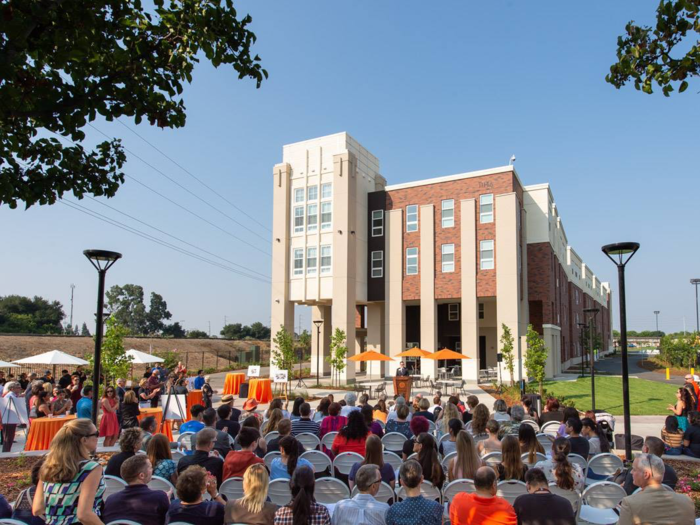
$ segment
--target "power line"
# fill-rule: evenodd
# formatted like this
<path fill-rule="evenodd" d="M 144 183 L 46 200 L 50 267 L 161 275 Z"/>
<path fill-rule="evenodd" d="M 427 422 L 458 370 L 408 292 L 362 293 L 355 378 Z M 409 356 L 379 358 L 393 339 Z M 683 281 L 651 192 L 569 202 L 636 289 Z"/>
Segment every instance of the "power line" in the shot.
<path fill-rule="evenodd" d="M 193 178 L 203 186 L 216 195 L 235 209 L 263 228 L 268 232 L 273 233 L 270 229 L 252 216 L 248 214 L 207 184 L 200 179 L 176 161 L 150 142 L 129 126 L 117 118 L 116 121 L 151 147 L 186 173 Z"/>
<path fill-rule="evenodd" d="M 60 199 L 58 202 L 75 210 L 134 234 L 145 239 L 156 243 L 193 258 L 228 271 L 266 284 L 270 284 L 270 280 L 264 280 L 256 276 L 251 275 L 199 255 L 162 240 L 158 238 L 95 212 L 76 203 L 70 203 Z"/>

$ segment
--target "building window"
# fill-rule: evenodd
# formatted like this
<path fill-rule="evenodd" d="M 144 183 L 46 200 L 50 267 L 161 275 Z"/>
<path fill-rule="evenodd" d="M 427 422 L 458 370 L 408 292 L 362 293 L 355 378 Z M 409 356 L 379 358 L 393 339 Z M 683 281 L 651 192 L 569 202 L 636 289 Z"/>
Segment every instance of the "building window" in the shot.
<path fill-rule="evenodd" d="M 308 189 L 308 195 L 307 200 L 311 201 L 318 200 L 318 186 L 309 186 Z"/>
<path fill-rule="evenodd" d="M 317 247 L 307 247 L 307 265 L 306 263 L 307 270 L 307 275 L 316 275 L 317 271 Z"/>
<path fill-rule="evenodd" d="M 298 206 L 294 208 L 294 233 L 303 233 L 304 229 L 304 206 Z"/>
<path fill-rule="evenodd" d="M 307 232 L 311 233 L 312 232 L 316 232 L 318 227 L 318 204 L 307 204 Z"/>
<path fill-rule="evenodd" d="M 442 244 L 442 273 L 454 272 L 454 244 Z"/>
<path fill-rule="evenodd" d="M 321 274 L 327 274 L 331 272 L 332 262 L 331 249 L 331 245 L 323 245 L 320 247 L 321 251 Z"/>
<path fill-rule="evenodd" d="M 480 270 L 490 270 L 494 269 L 494 240 L 481 240 L 480 243 Z"/>
<path fill-rule="evenodd" d="M 321 198 L 324 199 L 328 199 L 332 198 L 332 184 L 330 183 L 325 183 L 321 185 Z"/>
<path fill-rule="evenodd" d="M 479 319 L 484 319 L 485 317 L 485 304 L 483 303 L 479 303 Z"/>
<path fill-rule="evenodd" d="M 406 232 L 413 232 L 418 231 L 418 205 L 410 205 L 406 207 Z"/>
<path fill-rule="evenodd" d="M 489 223 L 493 222 L 493 194 L 485 194 L 480 196 L 480 223 Z"/>
<path fill-rule="evenodd" d="M 371 251 L 371 278 L 383 278 L 383 251 Z"/>
<path fill-rule="evenodd" d="M 452 304 L 448 304 L 448 320 L 451 321 L 459 321 L 459 303 L 450 303 Z"/>
<path fill-rule="evenodd" d="M 295 248 L 293 254 L 294 263 L 293 268 L 293 275 L 297 276 L 298 275 L 303 275 L 304 263 L 303 256 L 304 258 L 304 250 L 301 248 Z"/>
<path fill-rule="evenodd" d="M 372 213 L 372 237 L 378 237 L 383 236 L 383 230 L 384 210 L 373 210 Z"/>
<path fill-rule="evenodd" d="M 321 202 L 321 230 L 330 230 L 332 226 L 331 222 L 332 222 L 332 202 Z"/>
<path fill-rule="evenodd" d="M 443 200 L 441 208 L 442 210 L 442 228 L 454 227 L 454 202 L 453 198 L 448 200 Z"/>
<path fill-rule="evenodd" d="M 406 253 L 406 275 L 414 275 L 418 274 L 418 247 L 412 248 L 407 248 Z"/>
<path fill-rule="evenodd" d="M 294 191 L 294 202 L 296 203 L 300 203 L 304 202 L 304 195 L 305 191 L 304 188 L 296 188 Z"/>

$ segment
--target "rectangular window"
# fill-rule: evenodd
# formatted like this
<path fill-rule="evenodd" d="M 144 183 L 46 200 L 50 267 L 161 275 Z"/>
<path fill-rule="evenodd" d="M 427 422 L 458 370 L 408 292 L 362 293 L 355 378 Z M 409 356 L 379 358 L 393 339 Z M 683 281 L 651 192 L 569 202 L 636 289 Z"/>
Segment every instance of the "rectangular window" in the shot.
<path fill-rule="evenodd" d="M 312 201 L 317 200 L 318 198 L 318 186 L 309 186 L 308 189 L 308 193 L 307 200 Z"/>
<path fill-rule="evenodd" d="M 480 243 L 480 270 L 490 270 L 494 269 L 494 240 L 481 240 Z"/>
<path fill-rule="evenodd" d="M 332 196 L 332 184 L 330 183 L 325 183 L 321 185 L 321 198 L 324 199 L 330 199 Z"/>
<path fill-rule="evenodd" d="M 407 248 L 406 253 L 406 275 L 414 275 L 418 274 L 418 247 L 412 248 Z"/>
<path fill-rule="evenodd" d="M 312 232 L 316 232 L 318 227 L 318 204 L 307 204 L 307 232 L 311 233 Z"/>
<path fill-rule="evenodd" d="M 479 319 L 484 319 L 485 317 L 485 304 L 483 303 L 479 303 Z"/>
<path fill-rule="evenodd" d="M 332 222 L 332 202 L 321 202 L 321 230 L 330 230 L 332 226 L 331 222 Z"/>
<path fill-rule="evenodd" d="M 383 278 L 383 251 L 371 251 L 371 278 Z"/>
<path fill-rule="evenodd" d="M 294 191 L 294 203 L 300 203 L 304 202 L 304 195 L 305 191 L 304 188 L 296 188 Z"/>
<path fill-rule="evenodd" d="M 493 194 L 485 194 L 480 196 L 480 223 L 489 223 L 493 222 Z"/>
<path fill-rule="evenodd" d="M 293 270 L 293 275 L 297 276 L 298 275 L 303 275 L 304 261 L 303 256 L 304 258 L 304 250 L 301 248 L 295 248 L 293 254 L 294 263 Z"/>
<path fill-rule="evenodd" d="M 384 210 L 373 210 L 372 213 L 372 237 L 379 237 L 383 236 L 383 230 Z"/>
<path fill-rule="evenodd" d="M 413 232 L 418 231 L 418 205 L 408 205 L 406 208 L 406 232 Z"/>
<path fill-rule="evenodd" d="M 448 200 L 442 200 L 442 228 L 454 227 L 454 202 L 453 198 Z"/>
<path fill-rule="evenodd" d="M 304 206 L 298 206 L 294 208 L 294 233 L 303 233 L 304 229 Z"/>
<path fill-rule="evenodd" d="M 321 274 L 327 274 L 331 272 L 332 266 L 331 268 L 332 262 L 331 249 L 331 245 L 323 245 L 320 247 L 321 251 Z"/>
<path fill-rule="evenodd" d="M 448 304 L 448 320 L 451 321 L 459 321 L 459 303 L 451 303 L 453 304 Z"/>
<path fill-rule="evenodd" d="M 442 273 L 454 272 L 454 244 L 442 244 Z"/>
<path fill-rule="evenodd" d="M 317 247 L 307 247 L 307 275 L 316 275 L 317 271 Z"/>

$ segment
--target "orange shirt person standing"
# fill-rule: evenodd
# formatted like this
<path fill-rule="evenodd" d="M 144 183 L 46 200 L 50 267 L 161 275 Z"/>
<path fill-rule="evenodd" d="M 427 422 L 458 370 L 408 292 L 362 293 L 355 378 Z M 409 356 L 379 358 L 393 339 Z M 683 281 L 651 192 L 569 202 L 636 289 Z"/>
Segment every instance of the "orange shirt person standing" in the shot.
<path fill-rule="evenodd" d="M 452 525 L 517 525 L 517 517 L 513 508 L 504 498 L 497 496 L 497 475 L 491 467 L 485 466 L 479 468 L 474 477 L 476 493 L 460 493 L 454 498 L 450 507 L 450 520 Z"/>

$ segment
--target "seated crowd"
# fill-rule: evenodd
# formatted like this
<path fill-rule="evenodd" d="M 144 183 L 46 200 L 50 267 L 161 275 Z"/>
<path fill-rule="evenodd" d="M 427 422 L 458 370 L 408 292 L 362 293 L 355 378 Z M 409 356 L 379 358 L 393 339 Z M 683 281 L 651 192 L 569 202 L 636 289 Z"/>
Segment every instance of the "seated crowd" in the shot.
<path fill-rule="evenodd" d="M 250 398 L 241 411 L 233 408 L 232 398 L 216 409 L 196 405 L 191 408 L 192 420 L 181 427 L 181 432 L 192 431 L 192 450 L 174 461 L 170 440 L 157 432 L 153 418 L 146 418 L 136 427 L 123 430 L 119 439 L 120 452 L 110 458 L 104 470 L 93 458 L 99 432 L 88 418 L 67 422 L 57 434 L 45 459 L 32 475 L 33 487 L 20 494 L 14 509 L 5 510 L 0 499 L 0 512 L 34 525 L 98 524 L 127 519 L 143 525 L 162 525 L 175 522 L 192 524 L 317 525 L 442 525 L 447 508 L 421 495 L 421 485 L 425 480 L 441 491 L 453 480 L 473 480 L 474 492 L 461 492 L 451 499 L 448 512 L 451 525 L 513 524 L 540 525 L 545 508 L 548 524 L 576 524 L 574 509 L 560 491 L 583 491 L 587 482 L 580 464 L 571 460 L 574 453 L 586 459 L 611 451 L 608 439 L 592 411 L 582 415 L 572 407 L 562 410 L 553 399 L 539 418 L 527 398 L 509 408 L 501 399 L 494 404 L 493 413 L 473 395 L 463 404 L 456 395 L 443 402 L 439 393 L 432 402 L 418 395 L 410 404 L 400 396 L 388 403 L 384 396 L 371 406 L 366 395 L 347 394 L 339 403 L 330 395 L 319 402 L 316 412 L 301 398 L 295 400 L 291 412 L 276 398 L 263 414 Z M 665 446 L 661 439 L 648 436 L 631 469 L 617 478 L 629 496 L 622 500 L 619 523 L 687 523 L 695 508 L 688 497 L 663 490 L 662 483 L 674 488 L 678 478 L 672 468 L 661 461 Z M 300 434 L 312 434 L 320 439 L 330 432 L 338 433 L 320 449 L 331 458 L 348 451 L 362 455 L 345 477 L 335 472 L 320 472 L 304 457 Z M 357 494 L 330 507 L 317 503 L 314 497 L 316 478 L 335 474 Z M 292 500 L 281 508 L 268 500 L 269 483 L 278 479 L 288 480 Z M 498 482 L 509 480 L 523 481 L 528 489 L 512 503 L 498 495 Z M 539 423 L 558 422 L 557 436 L 545 450 L 529 420 Z M 398 471 L 385 460 L 383 436 L 392 432 L 404 437 L 397 441 Z M 218 490 L 229 478 L 242 478 L 243 498 L 227 500 Z M 105 498 L 105 475 L 122 478 L 127 487 Z M 403 493 L 386 503 L 374 499 L 384 484 Z M 147 487 L 155 475 L 165 479 L 175 487 L 169 493 Z M 280 452 L 266 465 L 264 458 L 268 452 Z"/>

